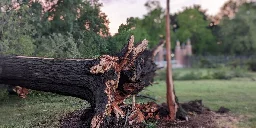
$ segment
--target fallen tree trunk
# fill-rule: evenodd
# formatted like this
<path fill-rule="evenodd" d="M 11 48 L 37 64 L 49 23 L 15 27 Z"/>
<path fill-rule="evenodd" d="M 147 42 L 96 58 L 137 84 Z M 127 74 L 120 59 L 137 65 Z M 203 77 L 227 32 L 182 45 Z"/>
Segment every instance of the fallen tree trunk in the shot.
<path fill-rule="evenodd" d="M 119 109 L 118 105 L 126 98 L 130 95 L 139 93 L 144 87 L 150 85 L 153 81 L 153 77 L 156 70 L 156 66 L 153 61 L 153 52 L 145 49 L 147 48 L 147 41 L 145 40 L 137 46 L 134 46 L 134 39 L 132 36 L 126 47 L 116 56 L 104 55 L 96 59 L 64 59 L 42 58 L 35 57 L 13 56 L 0 56 L 0 84 L 5 84 L 15 86 L 19 86 L 35 90 L 57 93 L 59 94 L 77 97 L 87 100 L 95 111 L 94 124 L 100 124 L 99 120 L 113 111 L 118 115 L 124 116 L 124 113 Z"/>
<path fill-rule="evenodd" d="M 13 56 L 0 56 L 0 84 L 5 84 L 15 86 L 19 86 L 35 90 L 57 93 L 58 94 L 77 97 L 85 100 L 89 102 L 94 114 L 86 117 L 91 123 L 91 127 L 100 127 L 106 117 L 114 115 L 116 119 L 123 118 L 128 115 L 121 107 L 124 100 L 131 95 L 137 94 L 144 88 L 148 86 L 153 82 L 153 78 L 157 69 L 153 59 L 155 51 L 146 50 L 148 44 L 146 40 L 135 46 L 134 45 L 134 37 L 132 36 L 128 43 L 120 53 L 115 56 L 104 55 L 96 59 L 65 59 L 43 58 L 35 57 Z M 133 120 L 137 117 L 141 117 L 141 119 L 135 119 L 140 122 L 144 120 L 144 116 L 140 110 L 134 110 L 129 114 L 129 119 Z"/>

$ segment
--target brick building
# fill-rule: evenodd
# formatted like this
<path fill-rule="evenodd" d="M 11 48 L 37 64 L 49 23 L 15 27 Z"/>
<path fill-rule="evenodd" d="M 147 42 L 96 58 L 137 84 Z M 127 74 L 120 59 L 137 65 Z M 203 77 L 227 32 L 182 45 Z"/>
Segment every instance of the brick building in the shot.
<path fill-rule="evenodd" d="M 186 43 L 183 43 L 182 46 L 178 40 L 176 43 L 175 50 L 172 54 L 172 64 L 173 68 L 180 68 L 189 66 L 188 57 L 192 55 L 192 46 L 190 40 L 188 39 Z M 166 67 L 166 49 L 163 47 L 162 47 L 158 49 L 158 52 L 155 58 L 155 61 L 159 68 L 160 67 Z"/>

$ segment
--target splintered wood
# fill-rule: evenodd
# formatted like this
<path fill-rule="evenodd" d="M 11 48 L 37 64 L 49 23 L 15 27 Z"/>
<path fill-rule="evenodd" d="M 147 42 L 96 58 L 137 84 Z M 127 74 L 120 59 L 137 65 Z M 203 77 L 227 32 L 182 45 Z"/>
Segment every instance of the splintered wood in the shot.
<path fill-rule="evenodd" d="M 115 57 L 107 55 L 104 55 L 100 57 L 100 64 L 96 65 L 91 68 L 90 72 L 93 74 L 103 73 L 111 69 L 112 68 L 117 69 L 118 64 L 117 61 L 119 60 L 118 57 Z"/>
<path fill-rule="evenodd" d="M 108 98 L 108 102 L 105 107 L 105 112 L 101 115 L 95 115 L 91 123 L 92 128 L 97 128 L 101 126 L 100 123 L 103 123 L 105 117 L 114 115 L 116 120 L 127 118 L 128 122 L 130 125 L 143 122 L 149 119 L 169 119 L 168 114 L 161 114 L 161 106 L 157 105 L 156 103 L 152 102 L 145 104 L 137 104 L 134 102 L 130 109 L 123 101 L 127 98 L 145 87 L 145 82 L 147 79 L 140 80 L 141 76 L 150 75 L 146 73 L 143 75 L 141 75 L 143 66 L 148 66 L 146 62 L 148 58 L 138 59 L 139 55 L 146 50 L 148 44 L 148 40 L 144 40 L 139 44 L 134 46 L 134 37 L 132 36 L 124 49 L 122 56 L 118 58 L 106 55 L 100 57 L 99 60 L 100 60 L 99 64 L 94 66 L 90 69 L 91 73 L 96 74 L 102 74 L 114 69 L 114 71 L 117 76 L 116 78 L 107 80 L 105 83 L 106 87 L 104 92 L 105 92 Z M 127 79 L 131 82 L 122 83 L 121 81 L 125 78 L 121 74 L 124 75 L 129 75 Z M 156 66 L 152 68 L 146 69 L 150 71 L 155 71 Z M 154 56 L 156 53 L 156 51 L 152 51 L 150 57 Z M 125 72 L 130 70 L 134 71 L 133 73 Z M 152 81 L 148 81 L 147 85 L 151 84 Z M 163 45 L 161 44 L 158 46 L 160 47 Z M 150 61 L 153 61 L 152 57 Z M 158 48 L 154 49 L 157 50 Z"/>
<path fill-rule="evenodd" d="M 131 36 L 131 37 L 126 47 L 126 52 L 124 56 L 120 59 L 117 57 L 113 57 L 108 55 L 104 55 L 100 57 L 100 64 L 96 65 L 91 68 L 90 72 L 94 74 L 104 73 L 110 70 L 110 69 L 114 69 L 116 74 L 117 74 L 117 79 L 109 80 L 105 83 L 106 85 L 105 93 L 107 94 L 108 100 L 105 111 L 101 118 L 100 119 L 98 115 L 92 119 L 95 120 L 91 123 L 103 122 L 101 121 L 105 116 L 109 116 L 112 112 L 116 114 L 115 115 L 117 119 L 122 118 L 126 115 L 125 114 L 119 106 L 130 94 L 126 95 L 121 95 L 121 93 L 117 89 L 118 86 L 121 73 L 122 70 L 129 70 L 134 64 L 135 59 L 139 56 L 138 55 L 146 49 L 148 44 L 148 41 L 144 40 L 140 44 L 135 47 L 134 46 L 134 36 Z M 133 90 L 132 86 L 134 84 L 129 85 L 129 82 L 126 87 L 125 85 L 124 88 L 127 91 L 132 91 L 136 89 L 134 88 Z M 95 125 L 91 125 L 96 127 L 101 125 Z M 100 121 L 95 121 L 98 120 Z"/>
<path fill-rule="evenodd" d="M 21 98 L 26 98 L 29 93 L 29 89 L 24 88 L 19 86 L 15 86 L 13 89 L 13 91 L 17 93 L 17 95 Z"/>

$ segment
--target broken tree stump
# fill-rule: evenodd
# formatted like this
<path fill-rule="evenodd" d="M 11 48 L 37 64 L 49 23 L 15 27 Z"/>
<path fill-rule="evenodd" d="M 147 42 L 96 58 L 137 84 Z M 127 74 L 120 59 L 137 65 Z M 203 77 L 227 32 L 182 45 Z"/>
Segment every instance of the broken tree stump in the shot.
<path fill-rule="evenodd" d="M 152 84 L 156 69 L 158 68 L 154 62 L 154 51 L 147 50 L 148 41 L 144 40 L 137 45 L 134 45 L 134 37 L 132 36 L 125 47 L 121 51 L 117 56 L 103 55 L 95 59 L 64 59 L 44 58 L 36 57 L 14 56 L 0 56 L 0 84 L 4 84 L 14 86 L 19 86 L 34 90 L 51 92 L 63 95 L 78 97 L 87 101 L 90 103 L 92 110 L 94 114 L 86 118 L 91 121 L 91 127 L 96 128 L 101 127 L 101 124 L 105 122 L 106 117 L 114 116 L 118 121 L 118 119 L 127 117 L 127 113 L 121 108 L 124 103 L 122 102 L 129 96 L 137 94 L 146 87 Z M 129 112 L 134 115 L 128 117 L 132 118 L 139 115 L 140 120 L 144 120 L 140 110 L 136 109 L 136 112 Z"/>

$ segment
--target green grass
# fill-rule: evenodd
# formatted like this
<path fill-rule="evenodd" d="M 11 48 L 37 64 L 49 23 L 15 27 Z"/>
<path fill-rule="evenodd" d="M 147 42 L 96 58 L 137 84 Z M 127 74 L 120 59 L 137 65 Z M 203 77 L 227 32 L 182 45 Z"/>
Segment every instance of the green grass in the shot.
<path fill-rule="evenodd" d="M 238 68 L 224 67 L 221 67 L 217 68 L 200 69 L 196 68 L 182 69 L 177 69 L 173 70 L 173 79 L 176 80 L 201 80 L 218 79 L 223 79 L 242 78 L 248 78 L 252 75 L 245 69 L 247 68 Z M 166 76 L 165 73 L 165 69 L 158 71 L 158 75 L 154 78 L 157 80 L 165 80 Z"/>
<path fill-rule="evenodd" d="M 0 128 L 12 128 L 45 127 L 58 127 L 59 123 L 58 121 L 60 118 L 62 116 L 69 112 L 73 111 L 77 109 L 81 109 L 83 107 L 87 107 L 86 103 L 80 99 L 69 97 L 56 95 L 51 93 L 39 93 L 35 92 L 29 95 L 28 98 L 24 99 L 20 99 L 19 97 L 15 96 L 9 96 L 6 91 L 5 89 L 0 89 Z"/>

